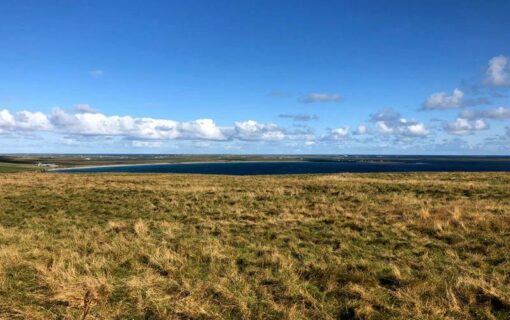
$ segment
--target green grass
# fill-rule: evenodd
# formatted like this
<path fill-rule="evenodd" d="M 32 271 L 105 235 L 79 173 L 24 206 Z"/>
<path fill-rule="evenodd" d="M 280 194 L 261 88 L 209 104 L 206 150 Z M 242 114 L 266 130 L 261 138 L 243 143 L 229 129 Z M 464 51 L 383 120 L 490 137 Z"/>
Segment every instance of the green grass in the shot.
<path fill-rule="evenodd" d="M 40 168 L 36 167 L 37 166 L 27 164 L 7 163 L 0 162 L 0 173 L 12 173 L 30 171 L 40 171 Z"/>
<path fill-rule="evenodd" d="M 339 175 L 250 177 L 182 175 L 77 175 L 37 173 L 0 174 L 0 318 L 11 319 L 378 319 L 508 319 L 510 315 L 510 175 L 505 173 L 343 174 Z"/>

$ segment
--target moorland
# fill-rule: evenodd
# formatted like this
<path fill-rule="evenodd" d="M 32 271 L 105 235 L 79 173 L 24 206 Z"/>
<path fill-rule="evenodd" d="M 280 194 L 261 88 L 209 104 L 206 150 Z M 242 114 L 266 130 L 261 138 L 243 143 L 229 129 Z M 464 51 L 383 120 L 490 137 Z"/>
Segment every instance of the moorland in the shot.
<path fill-rule="evenodd" d="M 0 174 L 0 319 L 508 319 L 510 315 L 510 173 L 456 173 L 354 174 L 246 177 L 160 174 L 57 174 L 31 172 Z"/>

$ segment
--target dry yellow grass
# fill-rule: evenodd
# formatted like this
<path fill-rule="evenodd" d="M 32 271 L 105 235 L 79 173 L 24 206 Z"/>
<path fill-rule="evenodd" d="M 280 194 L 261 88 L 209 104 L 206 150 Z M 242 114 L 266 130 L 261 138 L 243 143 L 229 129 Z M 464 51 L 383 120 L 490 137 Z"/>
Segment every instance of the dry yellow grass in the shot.
<path fill-rule="evenodd" d="M 0 174 L 0 319 L 506 319 L 510 318 L 510 175 L 502 173 L 345 174 L 341 175 L 251 177 L 173 175 L 77 175 L 32 173 Z"/>

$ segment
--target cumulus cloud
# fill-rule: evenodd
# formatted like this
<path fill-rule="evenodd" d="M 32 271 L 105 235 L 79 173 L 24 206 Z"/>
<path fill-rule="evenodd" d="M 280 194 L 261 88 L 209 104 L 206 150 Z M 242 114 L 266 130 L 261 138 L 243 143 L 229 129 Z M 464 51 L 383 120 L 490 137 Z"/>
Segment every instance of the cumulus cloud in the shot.
<path fill-rule="evenodd" d="M 489 60 L 488 68 L 486 72 L 485 83 L 486 85 L 499 87 L 506 86 L 510 86 L 510 68 L 508 58 L 502 55 L 499 55 Z"/>
<path fill-rule="evenodd" d="M 322 140 L 343 140 L 347 138 L 348 138 L 350 129 L 349 125 L 344 127 L 342 127 L 331 129 L 329 130 L 328 134 L 322 137 Z"/>
<path fill-rule="evenodd" d="M 383 135 L 392 135 L 408 137 L 424 137 L 428 135 L 429 131 L 423 123 L 418 122 L 414 120 L 409 120 L 402 117 L 400 113 L 397 112 L 392 109 L 388 108 L 377 113 L 371 115 L 370 120 L 375 123 L 375 126 L 378 132 Z"/>
<path fill-rule="evenodd" d="M 301 97 L 299 100 L 300 102 L 305 103 L 322 103 L 327 102 L 338 103 L 342 101 L 343 99 L 340 95 L 336 94 L 324 93 L 310 93 Z"/>
<path fill-rule="evenodd" d="M 50 120 L 57 131 L 65 132 L 66 134 L 83 135 L 116 136 L 122 136 L 135 139 L 150 139 L 154 140 L 185 139 L 225 140 L 226 138 L 221 129 L 210 119 L 203 119 L 187 122 L 179 122 L 165 119 L 143 118 L 137 118 L 129 116 L 109 116 L 99 113 L 83 113 L 69 114 L 59 108 L 55 108 L 50 116 Z"/>
<path fill-rule="evenodd" d="M 478 119 L 482 118 L 489 119 L 510 119 L 510 108 L 502 107 L 496 107 L 498 108 L 494 108 L 485 110 L 476 110 L 478 111 L 471 110 L 467 110 L 463 111 L 460 115 L 460 118 L 471 119 Z"/>
<path fill-rule="evenodd" d="M 401 134 L 407 136 L 422 137 L 426 136 L 429 132 L 428 130 L 423 123 L 410 123 L 412 124 L 407 124 L 403 126 L 405 127 L 401 129 Z"/>
<path fill-rule="evenodd" d="M 390 134 L 394 132 L 395 131 L 393 126 L 389 126 L 386 122 L 382 121 L 378 121 L 377 123 L 376 121 L 376 127 L 380 133 L 385 134 Z"/>
<path fill-rule="evenodd" d="M 227 138 L 222 129 L 216 125 L 214 121 L 210 119 L 200 119 L 195 121 L 183 122 L 179 123 L 178 129 L 181 134 L 180 138 L 189 139 L 212 140 L 226 140 Z"/>
<path fill-rule="evenodd" d="M 485 130 L 489 128 L 488 124 L 482 119 L 471 120 L 464 118 L 457 118 L 455 121 L 443 123 L 443 128 L 447 133 L 455 135 L 465 135 L 472 134 L 477 131 Z"/>
<path fill-rule="evenodd" d="M 305 122 L 315 120 L 319 119 L 318 118 L 316 115 L 302 114 L 281 114 L 277 116 L 280 118 L 292 119 L 290 120 L 300 122 Z"/>
<path fill-rule="evenodd" d="M 40 112 L 20 111 L 13 116 L 8 110 L 4 109 L 0 111 L 0 133 L 22 131 L 46 131 L 52 129 L 52 126 L 47 116 Z"/>
<path fill-rule="evenodd" d="M 129 141 L 131 146 L 143 148 L 156 147 L 164 141 L 171 140 L 216 141 L 228 141 L 232 140 L 251 141 L 267 141 L 294 140 L 310 141 L 315 138 L 311 130 L 303 131 L 288 131 L 272 123 L 262 123 L 252 120 L 235 122 L 232 126 L 220 127 L 211 119 L 202 119 L 182 122 L 166 119 L 111 115 L 107 115 L 98 112 L 87 106 L 82 105 L 69 112 L 59 108 L 55 108 L 47 115 L 40 112 L 20 111 L 13 115 L 6 109 L 0 111 L 0 134 L 13 133 L 19 133 L 23 131 L 45 131 L 63 135 L 62 143 L 71 144 L 75 141 L 88 140 L 98 138 L 104 139 L 119 138 Z"/>
<path fill-rule="evenodd" d="M 234 136 L 241 140 L 283 140 L 285 137 L 285 132 L 276 125 L 271 123 L 263 124 L 253 120 L 247 120 L 249 121 L 235 122 L 234 131 Z"/>
<path fill-rule="evenodd" d="M 446 109 L 459 108 L 463 106 L 463 100 L 464 94 L 459 88 L 455 88 L 450 96 L 445 92 L 438 92 L 431 95 L 427 99 L 423 104 L 423 109 L 427 110 L 440 109 Z"/>
<path fill-rule="evenodd" d="M 40 130 L 51 130 L 52 126 L 46 115 L 40 112 L 21 111 L 21 112 L 16 113 L 15 119 L 16 123 L 16 127 L 22 130 L 27 130 L 31 131 Z"/>
<path fill-rule="evenodd" d="M 368 127 L 366 125 L 362 124 L 360 125 L 356 128 L 355 134 L 358 135 L 363 135 L 367 133 L 368 131 Z"/>
<path fill-rule="evenodd" d="M 4 109 L 0 111 L 0 133 L 6 132 L 6 131 L 10 130 L 15 127 L 16 122 L 13 116 L 8 110 Z"/>

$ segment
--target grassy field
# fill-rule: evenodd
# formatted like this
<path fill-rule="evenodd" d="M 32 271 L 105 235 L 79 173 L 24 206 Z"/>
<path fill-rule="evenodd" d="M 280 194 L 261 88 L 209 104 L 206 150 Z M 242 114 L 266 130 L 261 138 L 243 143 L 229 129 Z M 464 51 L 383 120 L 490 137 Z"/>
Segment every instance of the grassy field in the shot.
<path fill-rule="evenodd" d="M 355 174 L 304 176 L 242 177 L 178 175 L 77 175 L 38 173 L 0 174 L 0 319 L 510 319 L 510 173 L 462 174 Z"/>
<path fill-rule="evenodd" d="M 0 162 L 0 173 L 13 173 L 17 172 L 34 171 L 42 171 L 41 169 L 33 165 L 27 164 L 10 163 L 6 163 Z"/>

